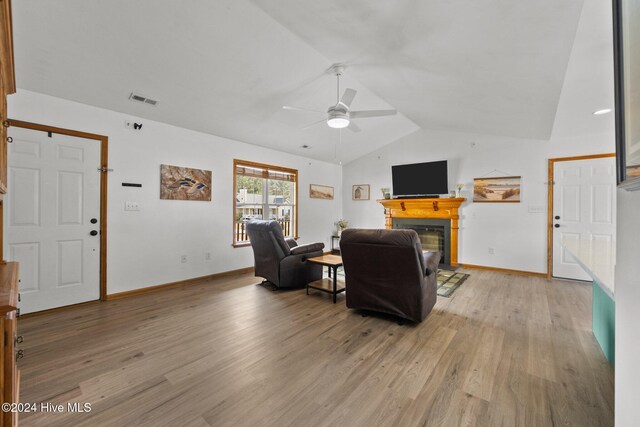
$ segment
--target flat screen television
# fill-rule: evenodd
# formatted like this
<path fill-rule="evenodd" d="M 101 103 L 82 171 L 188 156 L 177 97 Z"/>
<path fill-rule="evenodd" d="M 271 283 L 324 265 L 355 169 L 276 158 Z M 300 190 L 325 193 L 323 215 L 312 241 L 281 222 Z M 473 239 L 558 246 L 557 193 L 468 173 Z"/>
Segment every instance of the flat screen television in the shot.
<path fill-rule="evenodd" d="M 436 196 L 448 193 L 448 181 L 447 160 L 441 161 L 420 163 L 399 165 L 392 166 L 392 181 L 394 198 Z"/>

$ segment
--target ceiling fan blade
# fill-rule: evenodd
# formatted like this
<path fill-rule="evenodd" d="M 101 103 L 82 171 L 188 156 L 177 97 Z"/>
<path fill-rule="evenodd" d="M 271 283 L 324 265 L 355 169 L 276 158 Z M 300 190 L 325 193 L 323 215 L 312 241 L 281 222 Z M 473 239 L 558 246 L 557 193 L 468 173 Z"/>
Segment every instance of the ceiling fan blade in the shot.
<path fill-rule="evenodd" d="M 307 129 L 322 123 L 326 123 L 326 119 L 323 119 L 305 126 L 300 129 Z"/>
<path fill-rule="evenodd" d="M 356 90 L 349 88 L 347 88 L 339 102 L 344 105 L 348 107 L 350 107 L 351 104 L 357 92 Z"/>
<path fill-rule="evenodd" d="M 326 111 L 313 110 L 299 107 L 291 106 L 283 106 L 282 108 L 286 110 L 296 111 L 300 111 L 317 113 L 326 114 Z"/>
<path fill-rule="evenodd" d="M 346 128 L 353 132 L 357 132 L 356 133 L 361 131 L 361 127 L 360 129 L 353 121 L 350 121 L 349 126 Z"/>
<path fill-rule="evenodd" d="M 364 118 L 373 117 L 388 116 L 397 114 L 397 110 L 373 110 L 355 111 L 351 111 L 349 114 L 350 118 Z"/>

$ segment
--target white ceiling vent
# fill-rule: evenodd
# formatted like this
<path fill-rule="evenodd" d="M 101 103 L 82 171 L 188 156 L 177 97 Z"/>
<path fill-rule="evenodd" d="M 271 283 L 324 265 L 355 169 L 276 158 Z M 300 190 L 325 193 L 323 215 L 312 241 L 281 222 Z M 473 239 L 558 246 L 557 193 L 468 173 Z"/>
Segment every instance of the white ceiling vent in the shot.
<path fill-rule="evenodd" d="M 154 106 L 158 105 L 158 101 L 141 95 L 134 92 L 132 92 L 129 97 L 130 100 L 143 103 Z"/>

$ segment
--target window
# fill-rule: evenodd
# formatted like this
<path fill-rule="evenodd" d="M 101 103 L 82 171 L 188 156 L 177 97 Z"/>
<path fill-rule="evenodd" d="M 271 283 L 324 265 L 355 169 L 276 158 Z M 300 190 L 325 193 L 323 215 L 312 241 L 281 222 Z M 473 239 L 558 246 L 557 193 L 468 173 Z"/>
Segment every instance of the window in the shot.
<path fill-rule="evenodd" d="M 277 220 L 280 224 L 285 237 L 297 238 L 297 170 L 235 159 L 234 164 L 234 213 L 233 242 L 234 246 L 243 246 L 249 244 L 248 237 L 246 233 L 246 223 L 251 219 Z"/>

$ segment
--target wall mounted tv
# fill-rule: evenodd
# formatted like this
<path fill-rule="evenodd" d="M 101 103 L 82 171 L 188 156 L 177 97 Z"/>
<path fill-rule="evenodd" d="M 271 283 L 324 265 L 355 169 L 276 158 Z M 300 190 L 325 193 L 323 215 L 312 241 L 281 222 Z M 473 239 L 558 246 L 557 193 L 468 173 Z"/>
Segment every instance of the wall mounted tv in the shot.
<path fill-rule="evenodd" d="M 441 161 L 420 163 L 399 165 L 392 166 L 392 181 L 394 198 L 439 197 L 439 194 L 448 194 L 448 181 L 447 160 Z"/>

